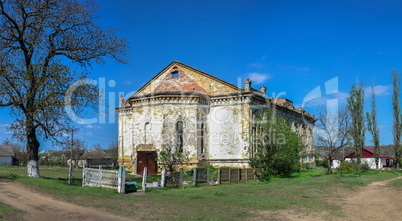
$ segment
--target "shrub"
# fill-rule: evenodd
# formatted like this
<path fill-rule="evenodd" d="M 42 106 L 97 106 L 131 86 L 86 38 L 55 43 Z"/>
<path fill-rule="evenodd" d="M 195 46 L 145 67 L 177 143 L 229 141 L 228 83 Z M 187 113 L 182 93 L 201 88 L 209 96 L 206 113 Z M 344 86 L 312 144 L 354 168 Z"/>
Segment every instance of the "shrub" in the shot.
<path fill-rule="evenodd" d="M 361 163 L 361 168 L 360 168 L 362 172 L 366 172 L 371 170 L 370 166 L 366 163 L 362 164 Z"/>
<path fill-rule="evenodd" d="M 346 161 L 341 161 L 339 168 L 340 171 L 343 172 L 350 172 L 356 169 L 356 167 L 355 163 Z"/>

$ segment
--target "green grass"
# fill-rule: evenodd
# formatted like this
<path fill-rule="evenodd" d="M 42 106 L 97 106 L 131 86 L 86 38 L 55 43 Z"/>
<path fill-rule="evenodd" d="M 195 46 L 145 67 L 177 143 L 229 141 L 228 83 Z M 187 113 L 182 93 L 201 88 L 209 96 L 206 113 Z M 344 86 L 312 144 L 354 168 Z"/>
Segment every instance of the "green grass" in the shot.
<path fill-rule="evenodd" d="M 1 202 L 0 203 L 0 221 L 7 220 L 22 220 L 22 216 L 24 212 L 24 211 L 19 210 L 5 204 Z"/>
<path fill-rule="evenodd" d="M 320 169 L 312 169 L 292 174 L 291 176 L 274 178 L 269 182 L 255 182 L 214 186 L 189 187 L 181 189 L 159 189 L 148 192 L 144 195 L 134 194 L 118 194 L 116 190 L 101 188 L 80 186 L 80 174 L 75 175 L 76 185 L 67 185 L 66 179 L 68 172 L 68 168 L 41 168 L 41 175 L 46 178 L 35 179 L 25 177 L 25 168 L 0 167 L 0 176 L 4 177 L 10 174 L 17 174 L 10 177 L 37 191 L 52 195 L 57 198 L 84 206 L 100 208 L 109 212 L 139 219 L 186 220 L 231 220 L 252 218 L 259 211 L 272 211 L 290 208 L 302 212 L 308 211 L 319 212 L 328 211 L 330 216 L 342 216 L 340 208 L 331 204 L 330 198 L 338 198 L 340 192 L 353 191 L 356 187 L 366 185 L 374 181 L 378 181 L 392 178 L 402 174 L 401 172 L 389 171 L 372 171 L 363 173 L 359 176 L 341 176 L 337 174 L 327 175 Z M 396 181 L 396 185 L 402 186 L 402 183 Z M 137 175 L 131 179 L 140 179 Z M 149 179 L 158 179 L 157 175 Z M 80 173 L 79 169 L 73 172 Z M 141 179 L 136 181 L 141 183 Z"/>
<path fill-rule="evenodd" d="M 398 189 L 402 189 L 402 179 L 398 179 L 396 180 L 392 180 L 394 181 L 389 182 L 387 186 L 392 187 Z"/>

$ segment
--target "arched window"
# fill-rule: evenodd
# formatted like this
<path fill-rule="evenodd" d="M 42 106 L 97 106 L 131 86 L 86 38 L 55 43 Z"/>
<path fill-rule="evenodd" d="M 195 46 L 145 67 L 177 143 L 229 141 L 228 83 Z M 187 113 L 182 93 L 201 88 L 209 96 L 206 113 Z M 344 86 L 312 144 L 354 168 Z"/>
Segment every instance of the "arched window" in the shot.
<path fill-rule="evenodd" d="M 178 151 L 182 153 L 183 151 L 183 123 L 182 121 L 178 121 L 176 127 L 176 147 Z"/>

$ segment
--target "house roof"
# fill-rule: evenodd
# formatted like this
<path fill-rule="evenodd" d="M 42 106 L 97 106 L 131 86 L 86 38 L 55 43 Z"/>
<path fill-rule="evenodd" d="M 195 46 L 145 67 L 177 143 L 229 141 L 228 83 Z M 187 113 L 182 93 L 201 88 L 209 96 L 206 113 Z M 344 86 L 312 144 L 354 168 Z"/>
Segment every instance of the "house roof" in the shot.
<path fill-rule="evenodd" d="M 200 70 L 185 64 L 178 61 L 173 61 L 161 71 L 156 75 L 149 81 L 138 90 L 132 97 L 135 97 L 147 87 L 151 84 L 151 82 L 158 78 L 162 75 L 169 69 L 176 66 L 180 66 L 195 72 L 206 77 L 229 87 L 235 90 L 242 91 L 243 89 L 235 85 L 216 77 Z M 197 86 L 197 90 L 196 93 L 198 91 L 198 87 Z"/>
<path fill-rule="evenodd" d="M 374 158 L 374 152 L 373 148 L 364 148 L 362 152 L 362 158 Z M 394 157 L 381 153 L 380 152 L 380 156 L 378 157 L 383 158 L 394 159 Z M 353 153 L 352 153 L 345 157 L 346 158 L 356 158 L 356 155 L 354 151 Z"/>
<path fill-rule="evenodd" d="M 92 159 L 112 159 L 112 157 L 103 150 L 101 149 L 87 149 L 83 155 L 82 154 L 81 159 L 89 160 Z"/>
<path fill-rule="evenodd" d="M 254 95 L 254 98 L 261 97 L 262 100 L 268 100 L 268 102 L 276 104 L 277 108 L 295 113 L 300 114 L 310 120 L 315 121 L 314 116 L 310 114 L 302 108 L 294 109 L 292 101 L 285 99 L 279 99 L 279 103 L 275 102 L 275 98 L 267 98 L 264 93 L 251 87 L 248 89 L 244 89 L 207 73 L 185 64 L 178 61 L 173 61 L 144 85 L 133 95 L 129 99 L 125 100 L 123 99 L 120 105 L 121 106 L 115 110 L 123 110 L 130 107 L 130 102 L 137 100 L 149 99 L 155 97 L 160 97 L 177 95 L 181 96 L 186 95 L 205 97 L 211 96 L 218 99 L 221 96 L 233 95 L 238 96 L 239 92 L 246 95 Z M 193 73 L 203 79 L 198 81 L 189 77 L 189 73 Z M 176 73 L 180 73 L 177 78 L 166 73 Z"/>
<path fill-rule="evenodd" d="M 11 147 L 12 146 L 4 145 L 0 145 L 0 156 L 14 156 L 14 152 Z"/>

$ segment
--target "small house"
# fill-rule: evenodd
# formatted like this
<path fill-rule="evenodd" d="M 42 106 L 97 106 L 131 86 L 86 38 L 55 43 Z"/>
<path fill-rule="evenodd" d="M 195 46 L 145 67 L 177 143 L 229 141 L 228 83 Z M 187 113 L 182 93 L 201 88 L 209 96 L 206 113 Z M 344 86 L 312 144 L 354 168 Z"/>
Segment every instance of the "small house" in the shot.
<path fill-rule="evenodd" d="M 78 166 L 83 167 L 83 166 L 88 167 L 98 167 L 100 166 L 105 167 L 109 167 L 113 168 L 116 164 L 116 160 L 104 151 L 105 150 L 99 149 L 87 149 L 81 157 L 78 163 Z"/>
<path fill-rule="evenodd" d="M 374 149 L 372 148 L 364 148 L 362 152 L 362 155 L 361 160 L 362 164 L 367 163 L 370 167 L 372 169 L 376 169 L 375 159 L 374 154 Z M 378 164 L 379 169 L 382 169 L 386 167 L 392 167 L 394 159 L 394 157 L 386 155 L 387 154 L 380 153 L 379 160 L 379 166 Z M 353 162 L 356 158 L 356 156 L 355 152 L 353 152 L 345 157 L 345 161 Z"/>
<path fill-rule="evenodd" d="M 0 145 L 0 166 L 13 166 L 14 156 L 14 152 L 10 145 Z"/>

